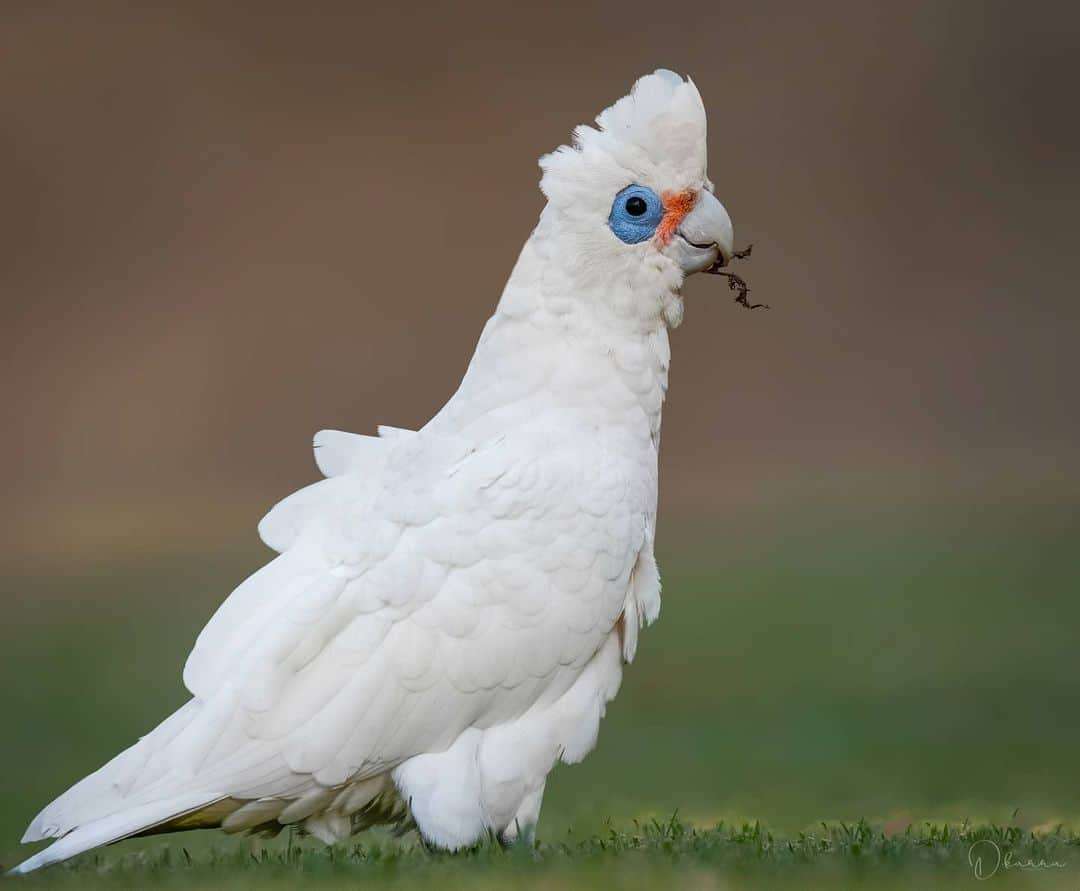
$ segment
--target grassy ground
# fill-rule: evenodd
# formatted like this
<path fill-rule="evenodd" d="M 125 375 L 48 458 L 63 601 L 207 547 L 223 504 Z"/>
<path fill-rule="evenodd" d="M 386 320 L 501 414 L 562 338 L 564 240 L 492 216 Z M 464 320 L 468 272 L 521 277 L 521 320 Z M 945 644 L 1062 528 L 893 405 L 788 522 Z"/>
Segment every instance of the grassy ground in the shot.
<path fill-rule="evenodd" d="M 271 849 L 212 849 L 193 855 L 180 843 L 120 856 L 98 855 L 20 880 L 29 886 L 100 888 L 159 886 L 222 888 L 375 887 L 436 882 L 445 889 L 502 887 L 649 888 L 674 886 L 707 889 L 723 887 L 963 887 L 979 879 L 995 881 L 998 887 L 1075 888 L 1075 875 L 1069 873 L 1080 861 L 1080 837 L 1059 829 L 1049 833 L 1029 833 L 1017 828 L 928 826 L 888 836 L 866 824 L 824 826 L 788 837 L 777 836 L 755 824 L 697 830 L 672 817 L 619 830 L 609 827 L 587 839 L 540 843 L 504 851 L 494 842 L 457 855 L 430 854 L 418 845 L 381 841 L 317 849 L 291 841 Z"/>
<path fill-rule="evenodd" d="M 977 504 L 892 504 L 858 510 L 813 504 L 749 512 L 738 521 L 664 527 L 665 612 L 649 631 L 603 726 L 599 749 L 581 766 L 558 769 L 549 785 L 537 851 L 485 849 L 457 858 L 430 856 L 411 843 L 375 838 L 329 852 L 287 838 L 253 855 L 249 843 L 206 833 L 128 843 L 29 881 L 43 885 L 139 887 L 149 882 L 197 887 L 283 887 L 303 881 L 321 886 L 439 882 L 447 887 L 502 887 L 507 881 L 545 887 L 649 886 L 662 881 L 688 887 L 870 884 L 876 887 L 939 887 L 972 882 L 971 843 L 992 832 L 1002 854 L 1067 863 L 1062 869 L 1000 870 L 993 881 L 1020 888 L 1080 887 L 1080 848 L 1068 830 L 1053 834 L 1055 824 L 1080 827 L 1080 704 L 1076 631 L 1080 624 L 1080 512 L 1076 504 L 1003 501 Z M 23 856 L 16 839 L 38 808 L 184 701 L 178 669 L 198 628 L 227 588 L 261 559 L 261 551 L 242 551 L 41 569 L 11 564 L 3 578 L 0 598 L 7 620 L 0 631 L 3 796 L 0 800 L 0 862 L 11 865 Z"/>

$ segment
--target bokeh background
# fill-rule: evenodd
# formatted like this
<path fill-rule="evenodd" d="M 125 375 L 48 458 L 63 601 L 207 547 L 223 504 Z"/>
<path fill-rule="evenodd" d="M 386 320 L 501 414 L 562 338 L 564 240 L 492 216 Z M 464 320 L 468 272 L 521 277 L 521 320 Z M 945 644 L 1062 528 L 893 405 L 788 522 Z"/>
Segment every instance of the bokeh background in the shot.
<path fill-rule="evenodd" d="M 184 700 L 178 668 L 201 624 L 233 585 L 268 556 L 253 528 L 270 503 L 316 476 L 308 444 L 315 429 L 421 425 L 450 394 L 542 204 L 535 161 L 656 66 L 693 75 L 710 110 L 710 174 L 754 257 L 741 270 L 770 311 L 743 312 L 717 279 L 688 282 L 686 323 L 673 336 L 674 364 L 664 434 L 660 544 L 666 599 L 587 764 L 558 772 L 547 797 L 547 833 L 675 810 L 699 822 L 742 814 L 794 828 L 821 819 L 1013 818 L 1030 824 L 1079 818 L 1080 439 L 1076 219 L 1080 187 L 1080 120 L 1075 113 L 1080 8 L 1071 3 L 954 2 L 447 4 L 6 3 L 0 12 L 0 394 L 6 417 L 0 450 L 5 509 L 0 514 L 0 764 L 0 862 L 12 863 L 20 831 L 39 807 Z"/>

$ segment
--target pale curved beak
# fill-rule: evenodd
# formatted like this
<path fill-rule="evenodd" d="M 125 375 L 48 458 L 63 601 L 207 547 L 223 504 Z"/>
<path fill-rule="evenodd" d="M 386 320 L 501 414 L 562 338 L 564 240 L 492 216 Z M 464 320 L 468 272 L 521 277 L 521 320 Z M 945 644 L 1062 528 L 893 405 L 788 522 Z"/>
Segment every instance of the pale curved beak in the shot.
<path fill-rule="evenodd" d="M 682 221 L 672 242 L 672 257 L 687 275 L 704 270 L 717 264 L 723 266 L 731 259 L 734 251 L 734 235 L 732 222 L 725 208 L 711 192 L 702 189 L 693 208 Z"/>

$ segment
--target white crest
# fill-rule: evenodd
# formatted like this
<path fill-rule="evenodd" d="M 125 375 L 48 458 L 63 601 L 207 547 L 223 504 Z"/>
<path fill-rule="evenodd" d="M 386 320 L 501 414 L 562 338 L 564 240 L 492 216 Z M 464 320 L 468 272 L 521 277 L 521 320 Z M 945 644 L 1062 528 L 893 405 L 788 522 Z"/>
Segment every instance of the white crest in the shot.
<path fill-rule="evenodd" d="M 551 203 L 562 209 L 596 203 L 606 211 L 612 195 L 630 183 L 645 185 L 659 192 L 698 189 L 708 184 L 706 173 L 707 141 L 706 111 L 695 83 L 671 71 L 661 69 L 639 79 L 630 92 L 596 117 L 597 127 L 582 125 L 575 129 L 573 146 L 562 146 L 539 160 L 543 175 L 540 187 Z"/>

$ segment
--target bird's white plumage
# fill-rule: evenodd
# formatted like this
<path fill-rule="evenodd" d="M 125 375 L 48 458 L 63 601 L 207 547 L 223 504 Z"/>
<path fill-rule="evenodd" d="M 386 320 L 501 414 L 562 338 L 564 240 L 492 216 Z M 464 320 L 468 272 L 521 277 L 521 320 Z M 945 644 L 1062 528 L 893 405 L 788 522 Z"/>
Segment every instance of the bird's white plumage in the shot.
<path fill-rule="evenodd" d="M 599 129 L 578 128 L 575 145 L 542 160 L 548 206 L 524 250 L 456 395 L 418 432 L 382 427 L 376 437 L 324 430 L 315 437 L 316 462 L 326 478 L 285 498 L 260 522 L 260 536 L 281 554 L 237 587 L 200 634 L 183 673 L 193 699 L 135 745 L 50 804 L 32 823 L 24 840 L 63 837 L 19 868 L 25 871 L 148 828 L 213 825 L 240 832 L 298 822 L 328 842 L 371 823 L 410 815 L 429 842 L 452 849 L 472 844 L 490 830 L 510 839 L 537 820 L 546 777 L 556 760 L 578 761 L 594 746 L 601 716 L 636 648 L 638 628 L 659 612 L 659 578 L 653 556 L 660 411 L 667 385 L 668 325 L 680 311 L 681 270 L 661 249 L 618 243 L 603 224 L 614 193 L 632 181 L 667 190 L 711 188 L 705 176 L 705 115 L 696 88 L 669 72 L 656 72 L 598 118 Z"/>

